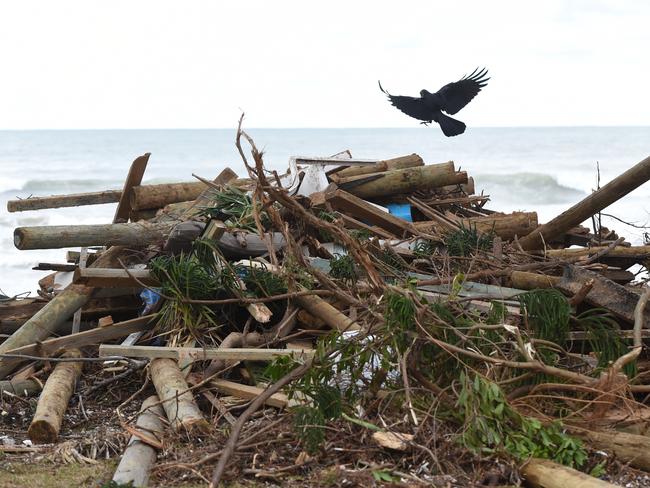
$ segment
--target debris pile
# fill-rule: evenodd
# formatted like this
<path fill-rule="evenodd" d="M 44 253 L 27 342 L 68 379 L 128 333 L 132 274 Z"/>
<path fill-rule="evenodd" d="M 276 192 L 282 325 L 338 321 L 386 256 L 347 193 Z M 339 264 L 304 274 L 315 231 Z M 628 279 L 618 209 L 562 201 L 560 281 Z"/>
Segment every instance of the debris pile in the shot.
<path fill-rule="evenodd" d="M 354 159 L 348 151 L 325 158 L 293 157 L 285 174 L 265 170 L 262 154 L 240 126 L 236 143 L 249 175 L 244 178 L 225 168 L 214 180 L 142 186 L 149 153 L 134 160 L 122 190 L 9 201 L 9 212 L 118 202 L 113 224 L 16 228 L 13 241 L 18 249 L 81 248 L 67 253 L 65 263 L 40 263 L 37 269 L 54 271 L 40 282 L 39 298 L 11 298 L 0 302 L 0 385 L 4 414 L 0 429 L 31 440 L 31 447 L 0 445 L 6 456 L 19 456 L 23 451 L 54 452 L 65 443 L 75 459 L 97 459 L 98 451 L 83 451 L 83 438 L 99 434 L 114 441 L 99 456 L 122 456 L 109 487 L 205 481 L 215 488 L 223 480 L 264 480 L 283 485 L 345 486 L 383 482 L 413 486 L 609 486 L 618 473 L 650 469 L 647 397 L 650 387 L 645 350 L 648 290 L 630 270 L 648 265 L 650 246 L 632 246 L 611 230 L 579 225 L 650 178 L 650 157 L 551 221 L 540 226 L 535 212 L 501 213 L 488 209 L 489 196 L 475 194 L 473 179 L 451 162 L 427 165 L 417 154 L 377 161 Z M 109 406 L 102 426 L 85 427 L 90 410 Z M 30 418 L 21 423 L 12 413 L 18 403 Z M 86 420 L 69 421 L 81 411 Z"/>

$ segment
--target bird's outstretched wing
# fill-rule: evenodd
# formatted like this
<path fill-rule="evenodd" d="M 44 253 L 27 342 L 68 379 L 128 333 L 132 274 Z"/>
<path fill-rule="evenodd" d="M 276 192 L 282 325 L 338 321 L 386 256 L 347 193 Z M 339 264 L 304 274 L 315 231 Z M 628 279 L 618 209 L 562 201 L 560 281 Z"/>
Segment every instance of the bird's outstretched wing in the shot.
<path fill-rule="evenodd" d="M 469 76 L 465 76 L 457 82 L 450 83 L 442 87 L 437 93 L 442 98 L 441 109 L 449 114 L 455 114 L 468 104 L 481 90 L 485 86 L 490 78 L 485 78 L 488 72 L 485 68 L 479 71 L 477 67 Z"/>
<path fill-rule="evenodd" d="M 394 106 L 404 113 L 416 119 L 428 122 L 432 120 L 432 115 L 430 109 L 427 108 L 422 98 L 418 98 L 407 96 L 394 96 L 385 91 L 379 81 L 379 86 L 382 92 L 384 92 L 388 97 L 393 106 Z"/>

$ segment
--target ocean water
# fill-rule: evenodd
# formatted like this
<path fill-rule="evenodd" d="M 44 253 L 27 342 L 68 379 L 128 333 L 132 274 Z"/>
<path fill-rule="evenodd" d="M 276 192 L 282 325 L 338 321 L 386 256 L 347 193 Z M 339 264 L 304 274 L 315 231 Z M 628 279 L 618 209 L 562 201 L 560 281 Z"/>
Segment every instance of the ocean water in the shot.
<path fill-rule="evenodd" d="M 600 168 L 601 186 L 650 154 L 650 127 L 498 128 L 471 128 L 459 138 L 444 138 L 437 128 L 417 128 L 403 129 L 249 129 L 257 147 L 264 150 L 267 168 L 285 170 L 290 155 L 328 156 L 348 148 L 355 157 L 384 159 L 416 152 L 429 164 L 451 160 L 474 177 L 478 194 L 481 190 L 493 198 L 487 208 L 503 211 L 524 210 L 538 212 L 540 222 L 545 222 L 581 199 L 597 187 L 597 163 Z M 209 179 L 228 166 L 241 175 L 246 173 L 234 144 L 235 130 L 222 129 L 195 130 L 0 131 L 0 289 L 8 295 L 36 290 L 38 280 L 48 273 L 30 270 L 37 262 L 64 262 L 65 250 L 19 251 L 13 246 L 13 228 L 20 226 L 109 223 L 112 219 L 116 204 L 12 213 L 5 211 L 9 199 L 120 188 L 133 159 L 146 152 L 152 153 L 144 179 L 148 183 L 192 180 L 192 172 Z M 650 184 L 645 184 L 605 211 L 639 226 L 650 222 Z M 630 227 L 606 217 L 603 223 L 636 244 L 643 243 L 644 230 Z"/>

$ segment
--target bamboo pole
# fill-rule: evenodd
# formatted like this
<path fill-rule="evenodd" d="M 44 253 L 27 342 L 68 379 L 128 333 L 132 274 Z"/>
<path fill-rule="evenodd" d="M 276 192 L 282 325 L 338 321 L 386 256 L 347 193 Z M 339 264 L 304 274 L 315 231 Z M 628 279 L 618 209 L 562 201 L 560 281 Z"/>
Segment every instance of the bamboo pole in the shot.
<path fill-rule="evenodd" d="M 409 168 L 357 176 L 341 179 L 338 184 L 341 188 L 358 197 L 366 199 L 385 197 L 390 195 L 410 193 L 415 191 L 456 184 L 467 184 L 467 172 L 455 172 L 452 161 L 447 163 Z M 376 175 L 377 179 L 369 179 Z"/>
<path fill-rule="evenodd" d="M 348 178 L 354 176 L 365 175 L 373 173 L 389 171 L 390 170 L 403 169 L 413 167 L 423 166 L 424 162 L 420 156 L 414 153 L 409 155 L 399 157 L 387 160 L 379 161 L 378 163 L 364 166 L 353 166 L 332 174 L 331 179 L 336 182 L 337 182 L 343 178 Z"/>
<path fill-rule="evenodd" d="M 14 230 L 14 241 L 15 247 L 21 250 L 50 249 L 70 247 L 113 246 L 144 247 L 156 242 L 162 242 L 171 229 L 171 223 L 153 223 L 139 222 L 137 223 L 128 223 L 89 225 L 19 227 Z"/>
<path fill-rule="evenodd" d="M 643 160 L 616 178 L 552 220 L 542 225 L 528 235 L 519 240 L 519 243 L 524 250 L 542 249 L 546 243 L 578 225 L 643 184 L 650 179 L 650 156 Z"/>
<path fill-rule="evenodd" d="M 204 432 L 208 430 L 209 424 L 202 414 L 195 402 L 193 396 L 183 375 L 175 360 L 166 358 L 159 358 L 151 361 L 150 366 L 150 374 L 157 393 L 162 402 L 168 420 L 175 431 L 182 430 Z"/>
<path fill-rule="evenodd" d="M 520 468 L 521 473 L 525 478 L 529 486 L 536 488 L 615 488 L 616 485 L 598 479 L 576 470 L 545 459 L 531 458 L 525 465 Z"/>
<path fill-rule="evenodd" d="M 62 362 L 57 365 L 47 381 L 39 398 L 35 414 L 28 430 L 29 439 L 37 443 L 51 443 L 55 442 L 59 434 L 64 415 L 83 366 L 83 362 Z M 75 348 L 63 354 L 63 358 L 82 358 L 81 352 Z"/>
<path fill-rule="evenodd" d="M 164 415 L 157 396 L 153 395 L 143 401 L 140 414 L 136 422 L 136 429 L 142 437 L 132 435 L 112 479 L 116 484 L 125 485 L 130 483 L 135 487 L 145 487 L 148 483 L 150 471 L 155 463 L 157 454 L 155 446 L 160 444 L 164 426 L 161 419 Z M 152 442 L 148 443 L 141 439 L 151 438 Z"/>

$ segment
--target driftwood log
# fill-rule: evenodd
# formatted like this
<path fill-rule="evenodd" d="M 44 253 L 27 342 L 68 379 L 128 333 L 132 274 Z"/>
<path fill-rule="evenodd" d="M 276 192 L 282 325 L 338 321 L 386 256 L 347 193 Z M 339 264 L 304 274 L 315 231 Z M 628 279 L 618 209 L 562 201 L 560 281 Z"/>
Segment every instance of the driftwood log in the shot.
<path fill-rule="evenodd" d="M 539 459 L 533 458 L 528 461 L 520 470 L 528 485 L 534 488 L 614 488 L 618 486 L 598 479 L 576 470 L 545 459 Z"/>
<path fill-rule="evenodd" d="M 158 397 L 154 395 L 149 397 L 142 403 L 141 412 L 136 421 L 136 428 L 141 436 L 132 435 L 112 479 L 116 483 L 124 485 L 131 483 L 135 487 L 147 487 L 150 471 L 156 460 L 157 452 L 155 445 L 160 445 L 164 425 L 162 420 L 164 413 L 159 403 Z M 150 443 L 144 440 L 151 439 Z"/>
<path fill-rule="evenodd" d="M 646 182 L 650 179 L 650 157 L 648 157 L 585 198 L 580 202 L 518 241 L 524 250 L 542 249 L 547 243 L 596 214 Z"/>
<path fill-rule="evenodd" d="M 151 378 L 170 424 L 175 431 L 185 430 L 191 432 L 206 432 L 209 428 L 209 423 L 203 416 L 195 401 L 183 374 L 175 360 L 164 358 L 151 360 L 150 367 Z"/>
<path fill-rule="evenodd" d="M 382 198 L 388 195 L 406 194 L 420 190 L 467 183 L 468 179 L 466 172 L 456 172 L 453 162 L 394 170 L 381 173 L 373 173 L 340 179 L 338 184 L 340 188 L 363 199 Z"/>
<path fill-rule="evenodd" d="M 83 362 L 59 362 L 47 380 L 39 398 L 35 414 L 28 430 L 29 438 L 36 443 L 51 443 L 55 442 L 59 434 L 64 415 L 78 379 L 81 373 Z M 80 350 L 73 349 L 66 352 L 62 357 L 67 358 L 78 358 L 82 357 Z"/>
<path fill-rule="evenodd" d="M 420 156 L 416 154 L 409 155 L 382 161 L 374 164 L 361 166 L 353 166 L 334 173 L 330 176 L 331 180 L 337 183 L 342 179 L 357 176 L 388 171 L 392 170 L 423 166 L 424 162 Z"/>

